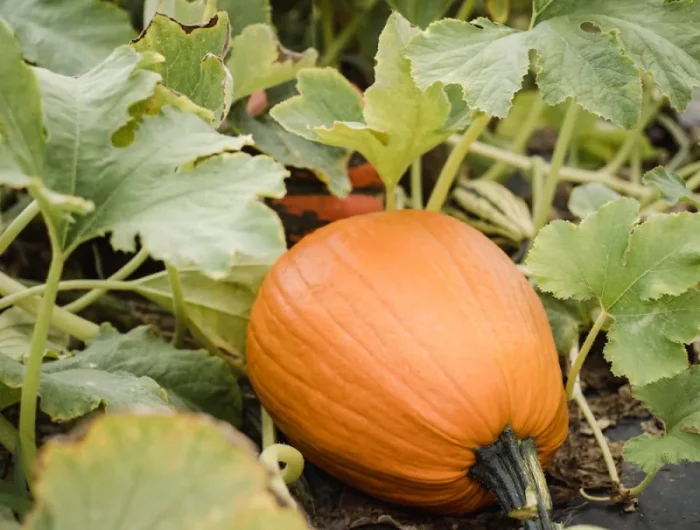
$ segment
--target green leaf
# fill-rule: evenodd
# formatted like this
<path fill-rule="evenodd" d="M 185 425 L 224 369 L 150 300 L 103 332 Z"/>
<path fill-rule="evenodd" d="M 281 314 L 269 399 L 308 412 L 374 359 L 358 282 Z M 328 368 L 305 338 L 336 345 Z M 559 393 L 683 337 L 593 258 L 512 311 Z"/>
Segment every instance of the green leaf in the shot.
<path fill-rule="evenodd" d="M 676 173 L 668 170 L 661 166 L 659 166 L 648 172 L 644 175 L 643 180 L 644 184 L 656 187 L 661 194 L 662 199 L 667 203 L 671 205 L 675 205 L 682 201 L 688 202 L 700 207 L 700 202 L 695 197 L 692 190 L 688 188 L 685 180 Z"/>
<path fill-rule="evenodd" d="M 133 118 L 129 111 L 134 105 L 152 97 L 159 75 L 141 68 L 143 57 L 125 45 L 96 68 L 79 77 L 64 77 L 42 69 L 37 71 L 44 96 L 45 123 L 49 133 L 46 149 L 47 166 L 52 170 L 44 177 L 44 185 L 56 195 L 87 201 L 94 208 L 89 214 L 70 220 L 56 219 L 61 244 L 68 254 L 81 243 L 104 233 L 112 232 L 112 245 L 119 250 L 132 251 L 137 234 L 153 257 L 164 260 L 178 267 L 196 267 L 213 276 L 223 276 L 238 259 L 278 257 L 285 249 L 283 228 L 275 213 L 257 199 L 264 196 L 279 197 L 285 193 L 283 180 L 288 174 L 285 168 L 268 157 L 253 157 L 240 153 L 230 154 L 250 142 L 249 137 L 231 137 L 218 133 L 199 117 L 167 105 L 156 114 Z M 132 143 L 113 145 L 114 137 L 134 120 L 138 120 Z"/>
<path fill-rule="evenodd" d="M 549 294 L 537 291 L 547 314 L 559 355 L 568 358 L 572 348 L 579 346 L 580 333 L 591 327 L 591 303 L 581 302 L 570 300 L 560 300 Z"/>
<path fill-rule="evenodd" d="M 700 49 L 693 45 L 700 36 L 700 13 L 693 1 L 663 2 L 659 0 L 592 0 L 584 2 L 573 0 L 552 0 L 543 4 L 537 10 L 531 30 L 521 32 L 481 18 L 469 23 L 455 20 L 445 20 L 432 24 L 408 46 L 407 54 L 413 65 L 412 72 L 419 86 L 424 89 L 438 80 L 446 84 L 459 83 L 464 87 L 466 100 L 472 107 L 494 116 L 505 117 L 529 67 L 529 50 L 537 50 L 537 83 L 545 101 L 552 106 L 572 97 L 584 108 L 625 128 L 632 128 L 640 120 L 641 94 L 640 71 L 651 73 L 661 92 L 681 111 L 689 103 L 692 87 L 700 85 Z"/>
<path fill-rule="evenodd" d="M 44 372 L 50 374 L 71 370 L 86 369 L 102 370 L 114 373 L 126 373 L 141 377 L 150 377 L 166 391 L 169 401 L 175 401 L 180 409 L 206 412 L 220 419 L 236 424 L 240 423 L 241 411 L 241 399 L 238 384 L 226 362 L 201 350 L 191 350 L 177 349 L 154 336 L 147 326 L 140 326 L 123 335 L 110 328 L 106 328 L 89 345 L 85 350 L 68 359 L 53 362 L 43 365 Z"/>
<path fill-rule="evenodd" d="M 639 205 L 634 199 L 620 198 L 603 206 L 583 220 L 579 226 L 563 221 L 553 221 L 540 232 L 527 259 L 527 266 L 532 272 L 540 289 L 562 299 L 595 300 L 613 319 L 604 353 L 615 374 L 627 377 L 633 385 L 640 385 L 684 371 L 689 364 L 684 344 L 694 341 L 700 329 L 700 293 L 695 288 L 700 280 L 700 214 L 683 213 L 671 215 L 657 215 L 638 226 Z"/>
<path fill-rule="evenodd" d="M 600 183 L 588 183 L 575 187 L 571 192 L 568 203 L 568 209 L 577 217 L 581 219 L 594 212 L 602 206 L 621 197 L 620 194 Z"/>
<path fill-rule="evenodd" d="M 32 315 L 18 308 L 14 307 L 3 311 L 0 315 L 0 352 L 5 355 L 15 360 L 23 362 L 28 358 L 31 340 L 36 320 Z M 51 327 L 45 350 L 45 356 L 55 358 L 63 357 L 67 354 L 70 336 Z"/>
<path fill-rule="evenodd" d="M 225 10 L 228 14 L 231 21 L 231 37 L 235 37 L 241 33 L 245 27 L 254 24 L 272 24 L 272 10 L 269 0 L 217 0 L 217 8 L 220 10 Z"/>
<path fill-rule="evenodd" d="M 224 64 L 223 60 L 229 48 L 229 23 L 227 14 L 224 11 L 210 20 L 206 26 L 184 26 L 164 15 L 156 14 L 140 37 L 131 44 L 139 52 L 151 51 L 161 54 L 165 60 L 155 64 L 150 68 L 161 75 L 164 83 L 167 87 L 185 96 L 198 105 L 212 111 L 212 123 L 216 128 L 228 113 L 232 99 L 233 81 L 230 73 Z"/>
<path fill-rule="evenodd" d="M 663 436 L 654 436 L 646 434 L 628 440 L 624 447 L 624 458 L 636 464 L 647 473 L 654 473 L 667 464 L 677 464 L 683 461 L 700 462 L 700 366 L 694 366 L 671 378 L 665 378 L 634 390 L 634 396 L 664 422 L 665 432 Z"/>
<path fill-rule="evenodd" d="M 227 65 L 233 75 L 233 101 L 237 101 L 257 91 L 272 87 L 293 79 L 300 71 L 314 66 L 318 57 L 317 51 L 311 48 L 301 53 L 294 52 L 283 47 L 279 42 L 272 26 L 265 24 L 254 24 L 246 27 L 232 42 L 232 53 Z"/>
<path fill-rule="evenodd" d="M 260 530 L 265 529 L 308 530 L 303 517 L 290 503 L 276 493 L 273 484 L 274 473 L 257 459 L 254 445 L 239 432 L 229 426 L 199 415 L 171 415 L 140 412 L 132 415 L 123 414 L 99 417 L 71 438 L 51 439 L 40 452 L 37 485 L 37 505 L 25 522 L 26 530 L 91 530 L 108 526 L 114 530 L 123 530 L 146 527 L 153 530 L 189 530 L 197 528 L 211 530 Z"/>
<path fill-rule="evenodd" d="M 13 159 L 12 165 L 31 177 L 43 174 L 43 161 L 44 141 L 43 120 L 39 86 L 31 68 L 24 63 L 19 45 L 9 27 L 0 19 L 0 87 L 0 135 Z"/>
<path fill-rule="evenodd" d="M 128 42 L 137 35 L 131 26 L 128 13 L 110 2 L 90 0 L 63 0 L 59 2 L 52 0 L 0 0 L 0 14 L 14 29 L 25 57 L 29 61 L 61 74 L 74 75 L 84 72 L 95 66 L 109 55 L 115 47 Z"/>
<path fill-rule="evenodd" d="M 299 95 L 277 105 L 270 112 L 271 116 L 287 129 L 310 140 L 359 152 L 371 163 L 388 186 L 394 186 L 415 159 L 442 142 L 454 131 L 446 128 L 447 122 L 460 123 L 451 113 L 450 102 L 442 86 L 436 84 L 422 92 L 411 79 L 409 63 L 403 56 L 406 43 L 420 31 L 395 12 L 388 20 L 380 38 L 374 84 L 365 92 L 365 107 L 356 89 L 336 70 L 328 68 L 305 70 L 298 74 Z"/>
<path fill-rule="evenodd" d="M 228 120 L 240 133 L 252 136 L 255 147 L 286 166 L 308 169 L 320 180 L 325 183 L 331 193 L 338 197 L 347 197 L 352 188 L 348 173 L 348 164 L 351 153 L 345 149 L 321 144 L 304 138 L 285 129 L 267 113 L 252 117 L 247 111 L 245 103 L 242 101 L 232 107 Z M 289 98 L 286 85 L 281 85 L 270 90 L 268 96 L 269 104 Z"/>
<path fill-rule="evenodd" d="M 63 421 L 80 417 L 104 405 L 107 413 L 127 409 L 138 405 L 165 407 L 188 411 L 204 411 L 235 424 L 240 423 L 241 401 L 238 384 L 224 360 L 210 356 L 206 351 L 179 350 L 152 336 L 147 327 L 141 326 L 123 335 L 108 327 L 82 351 L 73 357 L 43 364 L 39 390 L 41 409 L 53 419 Z M 0 353 L 0 382 L 15 391 L 13 399 L 18 399 L 26 368 L 21 364 Z M 3 395 L 3 405 L 9 405 Z"/>
<path fill-rule="evenodd" d="M 124 373 L 113 373 L 101 370 L 80 368 L 71 370 L 60 371 L 49 374 L 42 373 L 39 385 L 40 409 L 54 421 L 65 421 L 78 418 L 102 406 L 109 413 L 139 405 L 166 408 L 168 404 L 167 393 L 153 379 L 146 377 L 138 377 Z M 0 382 L 12 391 L 11 394 L 3 392 L 3 398 L 0 403 L 5 406 L 18 402 L 26 371 L 25 366 L 0 353 Z"/>
<path fill-rule="evenodd" d="M 217 8 L 217 0 L 145 0 L 144 5 L 144 22 L 147 26 L 157 13 L 167 16 L 185 25 L 199 25 L 204 24 L 208 21 L 215 15 Z"/>
<path fill-rule="evenodd" d="M 233 268 L 227 278 L 217 281 L 208 278 L 195 271 L 180 270 L 179 274 L 182 285 L 187 315 L 214 344 L 225 351 L 242 359 L 245 353 L 246 332 L 251 308 L 260 284 L 268 269 L 268 266 L 241 266 Z M 136 280 L 140 294 L 168 310 L 172 310 L 172 292 L 166 271 Z"/>
<path fill-rule="evenodd" d="M 443 17 L 456 0 L 387 0 L 391 8 L 399 12 L 411 23 L 424 28 L 430 23 Z"/>

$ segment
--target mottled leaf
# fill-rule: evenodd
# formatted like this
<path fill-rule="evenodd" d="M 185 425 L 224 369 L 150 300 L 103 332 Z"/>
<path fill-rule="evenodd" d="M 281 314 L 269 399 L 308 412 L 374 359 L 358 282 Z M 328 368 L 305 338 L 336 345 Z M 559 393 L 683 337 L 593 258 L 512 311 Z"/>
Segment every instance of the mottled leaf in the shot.
<path fill-rule="evenodd" d="M 24 525 L 27 530 L 90 530 L 109 527 L 115 530 L 129 530 L 146 526 L 152 530 L 191 530 L 197 528 L 212 530 L 260 530 L 264 529 L 309 530 L 302 515 L 282 497 L 277 495 L 273 486 L 274 473 L 257 459 L 254 445 L 239 432 L 225 424 L 216 423 L 206 416 L 147 413 L 102 416 L 71 437 L 50 440 L 40 453 L 36 486 L 37 504 Z"/>
<path fill-rule="evenodd" d="M 592 213 L 605 204 L 620 198 L 620 194 L 600 183 L 589 183 L 575 187 L 571 192 L 568 203 L 568 209 L 576 216 L 581 219 Z"/>

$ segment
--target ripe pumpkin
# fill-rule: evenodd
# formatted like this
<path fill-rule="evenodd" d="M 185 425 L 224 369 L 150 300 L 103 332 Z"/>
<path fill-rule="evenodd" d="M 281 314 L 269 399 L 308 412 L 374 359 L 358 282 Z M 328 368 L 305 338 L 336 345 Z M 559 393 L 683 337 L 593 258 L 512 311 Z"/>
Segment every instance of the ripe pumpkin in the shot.
<path fill-rule="evenodd" d="M 568 413 L 555 345 L 546 314 L 534 290 L 504 252 L 477 230 L 442 213 L 405 210 L 365 214 L 334 222 L 305 237 L 273 266 L 263 283 L 252 309 L 247 340 L 248 374 L 258 397 L 289 441 L 311 462 L 352 486 L 382 500 L 447 513 L 470 513 L 495 499 L 470 473 L 482 448 L 492 447 L 508 428 L 521 440 L 533 439 L 540 465 L 547 466 L 567 435 Z"/>

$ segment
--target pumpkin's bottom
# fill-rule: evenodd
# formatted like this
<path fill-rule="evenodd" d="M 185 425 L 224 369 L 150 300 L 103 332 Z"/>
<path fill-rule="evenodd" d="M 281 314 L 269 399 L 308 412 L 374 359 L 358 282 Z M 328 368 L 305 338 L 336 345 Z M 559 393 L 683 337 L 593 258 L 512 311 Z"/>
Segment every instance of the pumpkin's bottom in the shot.
<path fill-rule="evenodd" d="M 552 462 L 554 452 L 538 453 L 533 439 L 519 440 L 508 425 L 494 444 L 475 450 L 477 459 L 476 464 L 455 481 L 447 483 L 414 482 L 398 481 L 380 472 L 381 466 L 379 462 L 374 470 L 350 468 L 335 461 L 332 456 L 318 451 L 303 441 L 287 436 L 289 443 L 298 449 L 307 460 L 345 484 L 379 500 L 400 506 L 422 509 L 427 512 L 449 516 L 466 515 L 499 504 L 509 516 L 524 521 L 526 530 L 557 528 L 553 526 L 529 526 L 530 519 L 548 518 L 551 508 L 551 502 L 543 472 Z M 534 497 L 531 492 L 538 492 Z"/>

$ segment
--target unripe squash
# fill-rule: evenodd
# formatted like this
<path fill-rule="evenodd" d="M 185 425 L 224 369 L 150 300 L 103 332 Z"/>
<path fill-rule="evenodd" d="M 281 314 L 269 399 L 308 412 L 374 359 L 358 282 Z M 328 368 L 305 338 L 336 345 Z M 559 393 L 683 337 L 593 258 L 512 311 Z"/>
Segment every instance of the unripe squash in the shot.
<path fill-rule="evenodd" d="M 534 439 L 537 460 L 546 467 L 568 434 L 568 413 L 556 348 L 545 311 L 533 288 L 504 252 L 476 229 L 441 213 L 405 210 L 361 215 L 334 222 L 304 238 L 272 267 L 261 287 L 251 312 L 247 345 L 248 374 L 258 397 L 289 441 L 309 460 L 335 477 L 379 499 L 445 513 L 470 513 L 495 499 L 471 474 L 479 449 L 493 445 L 508 427 L 519 440 Z"/>

